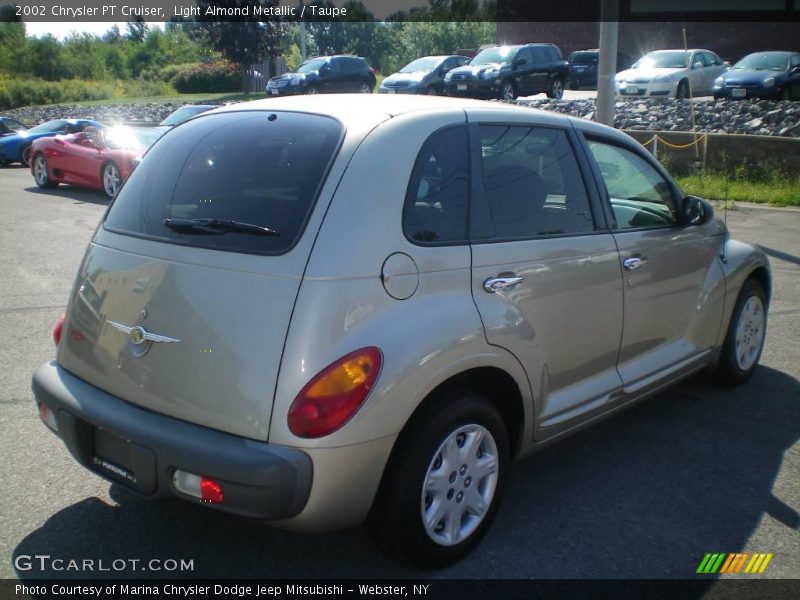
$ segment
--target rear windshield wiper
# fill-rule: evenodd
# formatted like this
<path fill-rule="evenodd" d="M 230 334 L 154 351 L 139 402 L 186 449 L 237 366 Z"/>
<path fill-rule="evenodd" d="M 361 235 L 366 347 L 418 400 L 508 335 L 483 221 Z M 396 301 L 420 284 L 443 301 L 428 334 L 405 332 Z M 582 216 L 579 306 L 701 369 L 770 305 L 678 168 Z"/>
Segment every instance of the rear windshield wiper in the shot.
<path fill-rule="evenodd" d="M 182 219 L 177 218 L 169 218 L 164 220 L 164 225 L 169 228 L 184 233 L 197 233 L 219 235 L 232 232 L 266 236 L 281 236 L 280 232 L 270 228 L 248 223 L 231 220 L 208 218 Z"/>

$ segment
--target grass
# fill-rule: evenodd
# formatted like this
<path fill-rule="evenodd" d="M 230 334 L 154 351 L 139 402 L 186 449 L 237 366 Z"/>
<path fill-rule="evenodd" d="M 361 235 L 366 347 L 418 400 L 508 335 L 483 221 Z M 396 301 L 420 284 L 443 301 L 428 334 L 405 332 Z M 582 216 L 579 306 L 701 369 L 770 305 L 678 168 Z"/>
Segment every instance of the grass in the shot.
<path fill-rule="evenodd" d="M 773 172 L 768 177 L 758 180 L 752 178 L 744 179 L 735 177 L 731 178 L 724 173 L 711 173 L 699 175 L 677 176 L 675 179 L 687 194 L 694 195 L 713 200 L 727 200 L 760 203 L 781 206 L 800 206 L 800 176 Z"/>

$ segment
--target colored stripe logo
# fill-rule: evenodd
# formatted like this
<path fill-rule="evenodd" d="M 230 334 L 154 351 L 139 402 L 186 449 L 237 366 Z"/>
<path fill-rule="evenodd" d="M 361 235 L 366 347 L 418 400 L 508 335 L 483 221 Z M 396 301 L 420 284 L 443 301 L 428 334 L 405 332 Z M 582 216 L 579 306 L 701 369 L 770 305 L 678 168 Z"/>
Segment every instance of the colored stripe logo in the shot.
<path fill-rule="evenodd" d="M 763 573 L 774 555 L 773 553 L 706 553 L 696 571 L 699 574 L 737 574 L 741 573 L 750 574 L 759 574 Z"/>

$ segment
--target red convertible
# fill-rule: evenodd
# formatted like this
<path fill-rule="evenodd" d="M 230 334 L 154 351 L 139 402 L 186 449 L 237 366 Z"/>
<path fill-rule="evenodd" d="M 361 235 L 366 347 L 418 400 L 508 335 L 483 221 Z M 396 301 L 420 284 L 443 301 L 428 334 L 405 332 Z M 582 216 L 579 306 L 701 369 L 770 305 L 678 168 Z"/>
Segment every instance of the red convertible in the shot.
<path fill-rule="evenodd" d="M 89 126 L 80 133 L 43 138 L 33 141 L 31 169 L 36 184 L 42 188 L 52 188 L 62 183 L 102 190 L 111 198 L 115 196 L 122 184 L 130 174 L 136 162 L 164 131 L 156 128 L 116 126 L 102 129 Z"/>

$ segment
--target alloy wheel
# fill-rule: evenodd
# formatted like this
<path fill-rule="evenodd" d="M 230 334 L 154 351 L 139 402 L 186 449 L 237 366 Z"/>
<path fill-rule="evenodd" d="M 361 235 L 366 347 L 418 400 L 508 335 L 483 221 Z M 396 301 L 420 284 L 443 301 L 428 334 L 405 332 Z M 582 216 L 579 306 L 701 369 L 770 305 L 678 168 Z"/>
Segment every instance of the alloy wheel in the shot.
<path fill-rule="evenodd" d="M 117 167 L 113 164 L 108 164 L 103 171 L 103 185 L 105 193 L 111 198 L 115 197 L 119 189 L 121 181 L 120 175 Z"/>
<path fill-rule="evenodd" d="M 743 371 L 749 370 L 758 359 L 764 341 L 765 323 L 765 314 L 763 302 L 758 296 L 752 295 L 745 302 L 740 313 L 735 335 L 735 356 L 738 367 Z"/>

